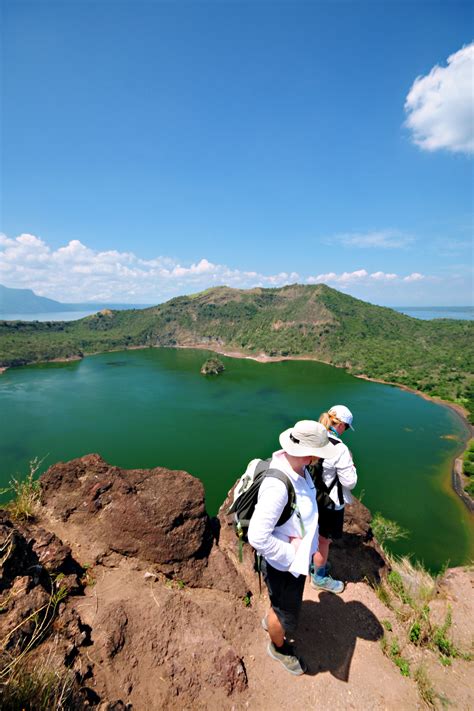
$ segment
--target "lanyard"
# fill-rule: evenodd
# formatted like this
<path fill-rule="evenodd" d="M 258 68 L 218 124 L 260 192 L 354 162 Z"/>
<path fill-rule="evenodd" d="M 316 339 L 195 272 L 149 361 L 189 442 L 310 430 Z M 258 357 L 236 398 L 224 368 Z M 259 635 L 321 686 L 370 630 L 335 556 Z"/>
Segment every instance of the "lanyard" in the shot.
<path fill-rule="evenodd" d="M 300 512 L 298 508 L 296 503 L 293 504 L 293 509 L 297 516 L 299 521 L 301 533 L 301 536 L 304 537 L 306 533 L 303 520 Z"/>

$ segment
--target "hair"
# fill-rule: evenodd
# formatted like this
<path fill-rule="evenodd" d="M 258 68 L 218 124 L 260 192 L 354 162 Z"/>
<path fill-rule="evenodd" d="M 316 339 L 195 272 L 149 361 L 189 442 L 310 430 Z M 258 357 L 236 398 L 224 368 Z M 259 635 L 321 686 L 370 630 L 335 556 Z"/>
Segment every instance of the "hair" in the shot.
<path fill-rule="evenodd" d="M 336 426 L 342 423 L 342 421 L 335 414 L 333 410 L 328 412 L 324 412 L 319 416 L 319 422 L 324 425 L 325 428 L 328 429 L 332 426 Z"/>

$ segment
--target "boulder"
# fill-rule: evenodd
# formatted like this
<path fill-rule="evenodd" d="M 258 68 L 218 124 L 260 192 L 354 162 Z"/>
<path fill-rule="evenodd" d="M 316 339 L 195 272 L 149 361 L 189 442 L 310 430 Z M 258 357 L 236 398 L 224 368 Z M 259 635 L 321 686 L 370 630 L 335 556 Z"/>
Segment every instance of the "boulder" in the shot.
<path fill-rule="evenodd" d="M 145 470 L 126 470 L 109 465 L 96 453 L 81 458 L 52 466 L 41 478 L 41 502 L 49 511 L 63 521 L 74 523 L 86 530 L 91 544 L 98 543 L 102 550 L 101 558 L 112 552 L 153 564 L 154 571 L 178 579 L 191 586 L 215 587 L 227 591 L 235 591 L 236 595 L 245 594 L 244 585 L 233 565 L 219 555 L 218 551 L 211 554 L 214 538 L 211 522 L 205 508 L 204 488 L 200 480 L 183 471 L 172 471 L 161 467 Z"/>

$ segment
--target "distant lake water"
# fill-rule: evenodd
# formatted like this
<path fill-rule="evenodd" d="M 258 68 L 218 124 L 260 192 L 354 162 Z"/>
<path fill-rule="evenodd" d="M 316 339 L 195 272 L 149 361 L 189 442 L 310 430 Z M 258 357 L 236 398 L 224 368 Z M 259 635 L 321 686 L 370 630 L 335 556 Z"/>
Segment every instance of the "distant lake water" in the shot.
<path fill-rule="evenodd" d="M 474 307 L 469 306 L 461 307 L 393 307 L 394 310 L 412 317 L 424 320 L 429 320 L 439 318 L 444 318 L 468 320 L 474 320 Z M 0 314 L 0 320 L 47 321 L 68 321 L 77 320 L 98 312 L 96 308 L 95 310 L 75 311 L 51 312 L 27 314 L 9 313 Z M 146 308 L 143 305 L 129 308 Z"/>
<path fill-rule="evenodd" d="M 408 307 L 393 307 L 396 311 L 412 317 L 424 320 L 429 320 L 443 318 L 467 320 L 474 320 L 474 307 L 470 306 L 444 307 L 439 307 L 435 306 L 431 307 Z"/>
<path fill-rule="evenodd" d="M 209 354 L 203 351 L 174 349 L 148 349 L 91 356 L 81 361 L 61 364 L 47 364 L 7 370 L 0 378 L 0 486 L 5 486 L 11 475 L 25 474 L 32 457 L 46 457 L 42 468 L 96 451 L 112 464 L 127 468 L 164 466 L 188 471 L 204 481 L 208 511 L 214 515 L 234 482 L 252 457 L 266 457 L 279 447 L 278 434 L 299 419 L 316 417 L 333 404 L 346 403 L 354 411 L 356 432 L 347 433 L 345 440 L 355 456 L 360 479 L 356 491 L 372 512 L 379 511 L 409 530 L 411 536 L 392 547 L 396 553 L 413 553 L 436 571 L 449 559 L 451 566 L 466 563 L 473 557 L 472 521 L 466 508 L 450 488 L 451 459 L 461 450 L 466 431 L 460 418 L 449 409 L 393 387 L 357 379 L 344 371 L 321 363 L 305 361 L 289 361 L 264 364 L 245 359 L 222 358 L 227 371 L 216 378 L 200 376 L 200 367 Z"/>
<path fill-rule="evenodd" d="M 6 313 L 0 314 L 0 320 L 6 320 L 10 321 L 17 320 L 32 322 L 33 321 L 69 321 L 78 320 L 87 316 L 97 313 L 97 309 L 92 310 L 55 312 L 45 312 L 28 314 L 22 313 Z"/>

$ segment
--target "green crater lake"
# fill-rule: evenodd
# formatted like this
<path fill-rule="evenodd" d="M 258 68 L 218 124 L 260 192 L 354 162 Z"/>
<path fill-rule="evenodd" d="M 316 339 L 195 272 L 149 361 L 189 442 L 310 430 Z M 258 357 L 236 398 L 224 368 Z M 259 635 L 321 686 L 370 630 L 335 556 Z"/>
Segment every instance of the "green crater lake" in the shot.
<path fill-rule="evenodd" d="M 356 431 L 344 435 L 358 468 L 359 483 L 355 491 L 373 513 L 378 511 L 409 530 L 409 537 L 391 546 L 395 553 L 413 554 L 435 572 L 448 561 L 451 566 L 471 562 L 473 551 L 473 524 L 469 513 L 449 484 L 453 457 L 462 450 L 467 431 L 460 418 L 449 409 L 393 387 L 358 379 L 337 368 L 311 361 L 288 361 L 264 364 L 245 359 L 222 358 L 227 371 L 218 377 L 202 377 L 200 367 L 211 354 L 205 351 L 172 349 L 149 349 L 104 354 L 65 364 L 50 364 L 7 370 L 0 378 L 1 437 L 0 442 L 0 486 L 6 486 L 11 476 L 24 476 L 33 457 L 45 458 L 42 468 L 96 451 L 110 463 L 124 468 L 149 468 L 157 466 L 186 470 L 204 481 L 208 513 L 215 514 L 227 493 L 250 459 L 269 456 L 278 447 L 278 434 L 299 419 L 318 419 L 320 412 L 337 403 L 347 404 L 353 412 Z"/>

